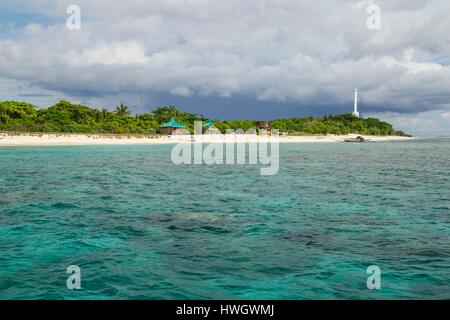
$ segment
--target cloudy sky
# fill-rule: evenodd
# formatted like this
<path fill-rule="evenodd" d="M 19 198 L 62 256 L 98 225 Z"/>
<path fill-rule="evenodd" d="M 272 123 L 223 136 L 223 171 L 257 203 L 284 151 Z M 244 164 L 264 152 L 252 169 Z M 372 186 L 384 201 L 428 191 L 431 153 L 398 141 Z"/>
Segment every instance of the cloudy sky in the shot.
<path fill-rule="evenodd" d="M 137 113 L 150 111 L 156 106 L 173 104 L 184 110 L 224 119 L 235 118 L 263 119 L 348 112 L 352 110 L 353 88 L 360 89 L 362 116 L 376 116 L 390 121 L 397 127 L 417 135 L 450 135 L 450 2 L 446 0 L 324 0 L 129 0 L 125 1 L 103 0 L 0 0 L 0 100 L 19 100 L 47 106 L 63 98 L 92 106 L 113 108 L 120 102 L 125 102 Z M 67 7 L 73 4 L 81 8 L 81 30 L 72 30 L 67 27 Z M 381 29 L 368 29 L 367 20 L 372 16 L 366 11 L 373 4 L 381 9 Z"/>

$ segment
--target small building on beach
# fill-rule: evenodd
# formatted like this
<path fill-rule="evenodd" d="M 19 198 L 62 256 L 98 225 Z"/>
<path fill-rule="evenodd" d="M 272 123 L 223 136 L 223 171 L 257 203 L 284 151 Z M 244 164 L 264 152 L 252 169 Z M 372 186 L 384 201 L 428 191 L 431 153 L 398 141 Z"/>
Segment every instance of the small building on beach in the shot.
<path fill-rule="evenodd" d="M 173 118 L 171 118 L 168 122 L 163 124 L 160 126 L 160 130 L 161 134 L 168 135 L 184 134 L 186 130 L 184 125 L 178 122 Z"/>
<path fill-rule="evenodd" d="M 272 135 L 272 128 L 273 130 L 272 123 L 269 121 L 258 121 L 258 127 L 260 134 L 271 135 Z"/>
<path fill-rule="evenodd" d="M 203 126 L 204 126 L 205 130 L 204 134 L 210 134 L 208 135 L 217 134 L 221 134 L 221 131 L 215 126 L 213 121 L 211 120 L 207 120 L 209 121 L 205 122 Z"/>

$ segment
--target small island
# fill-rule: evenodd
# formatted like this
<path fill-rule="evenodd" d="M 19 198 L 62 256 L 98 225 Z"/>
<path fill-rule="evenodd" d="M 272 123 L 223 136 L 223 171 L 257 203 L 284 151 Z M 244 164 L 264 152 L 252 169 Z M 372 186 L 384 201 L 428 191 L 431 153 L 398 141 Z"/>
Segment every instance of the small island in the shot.
<path fill-rule="evenodd" d="M 181 111 L 173 106 L 157 107 L 150 113 L 131 115 L 130 108 L 121 103 L 113 112 L 105 108 L 98 109 L 65 101 L 61 101 L 54 105 L 47 108 L 41 108 L 25 102 L 3 101 L 0 105 L 0 146 L 13 145 L 116 144 L 139 143 L 173 143 L 173 139 L 168 139 L 167 123 L 173 122 L 191 133 L 194 133 L 194 121 L 200 121 L 205 124 L 205 131 L 211 126 L 215 133 L 225 133 L 229 130 L 243 130 L 256 129 L 259 133 L 276 130 L 280 133 L 280 142 L 320 142 L 343 141 L 348 134 L 357 134 L 369 137 L 371 141 L 394 140 L 400 140 L 409 137 L 405 132 L 395 130 L 391 124 L 374 118 L 359 118 L 352 114 L 328 115 L 320 118 L 306 117 L 274 119 L 270 121 L 252 120 L 230 120 L 210 119 L 200 115 Z"/>

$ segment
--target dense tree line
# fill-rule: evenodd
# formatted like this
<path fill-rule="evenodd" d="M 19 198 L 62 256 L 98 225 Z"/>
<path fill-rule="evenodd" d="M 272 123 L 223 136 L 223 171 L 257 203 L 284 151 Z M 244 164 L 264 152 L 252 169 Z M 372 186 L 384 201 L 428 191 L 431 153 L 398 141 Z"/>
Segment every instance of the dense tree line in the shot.
<path fill-rule="evenodd" d="M 273 126 L 280 131 L 299 134 L 343 134 L 356 133 L 370 135 L 394 135 L 407 136 L 404 132 L 395 130 L 391 124 L 374 118 L 369 118 L 365 119 L 356 117 L 351 114 L 343 114 L 339 115 L 330 115 L 320 118 L 315 118 L 311 117 L 305 118 L 279 119 L 272 122 Z"/>
<path fill-rule="evenodd" d="M 149 114 L 140 114 L 133 116 L 127 106 L 120 104 L 113 112 L 106 109 L 95 109 L 65 101 L 60 102 L 48 108 L 40 108 L 24 102 L 4 101 L 0 103 L 0 131 L 38 132 L 49 133 L 53 132 L 70 133 L 102 133 L 125 134 L 157 134 L 161 124 L 173 118 L 182 123 L 192 132 L 194 121 L 205 121 L 204 116 L 180 111 L 173 106 L 159 107 Z M 341 134 L 354 133 L 378 135 L 405 135 L 402 131 L 397 131 L 388 123 L 373 118 L 363 119 L 357 118 L 348 113 L 343 115 L 332 115 L 321 118 L 305 118 L 279 119 L 272 121 L 274 129 L 292 134 Z M 214 119 L 215 124 L 223 133 L 228 129 L 239 129 L 247 130 L 251 128 L 257 128 L 257 121 L 247 120 L 236 120 L 222 121 Z"/>

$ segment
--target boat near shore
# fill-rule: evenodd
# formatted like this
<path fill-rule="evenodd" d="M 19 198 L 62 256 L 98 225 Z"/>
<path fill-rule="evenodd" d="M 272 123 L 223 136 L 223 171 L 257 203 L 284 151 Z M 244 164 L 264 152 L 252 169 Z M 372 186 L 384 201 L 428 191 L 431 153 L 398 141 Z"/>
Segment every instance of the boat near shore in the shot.
<path fill-rule="evenodd" d="M 361 135 L 351 134 L 349 134 L 347 138 L 344 139 L 344 142 L 353 143 L 357 143 L 370 142 L 370 140 L 365 138 Z"/>

